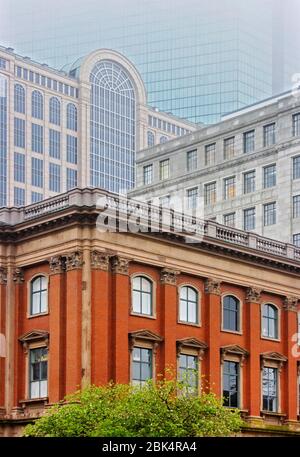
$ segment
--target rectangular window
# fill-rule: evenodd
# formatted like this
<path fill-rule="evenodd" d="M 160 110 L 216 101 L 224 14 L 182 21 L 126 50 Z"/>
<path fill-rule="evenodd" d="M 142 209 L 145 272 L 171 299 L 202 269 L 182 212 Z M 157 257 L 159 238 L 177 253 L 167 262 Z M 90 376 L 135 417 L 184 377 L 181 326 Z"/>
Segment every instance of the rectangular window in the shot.
<path fill-rule="evenodd" d="M 263 141 L 264 147 L 267 147 L 275 144 L 276 140 L 275 133 L 276 128 L 276 124 L 274 122 L 263 127 Z"/>
<path fill-rule="evenodd" d="M 274 368 L 264 367 L 263 370 L 262 381 L 263 403 L 263 410 L 271 412 L 277 412 L 278 408 L 278 369 Z"/>
<path fill-rule="evenodd" d="M 255 170 L 254 170 L 244 174 L 244 194 L 255 192 L 255 180 L 256 174 Z"/>
<path fill-rule="evenodd" d="M 235 150 L 235 139 L 236 138 L 232 137 L 224 140 L 224 159 L 227 160 L 233 158 L 235 153 L 234 148 Z"/>
<path fill-rule="evenodd" d="M 58 159 L 60 159 L 61 140 L 60 133 L 61 132 L 51 129 L 49 129 L 49 153 L 50 157 Z"/>
<path fill-rule="evenodd" d="M 55 192 L 60 192 L 61 186 L 61 166 L 53 163 L 49 163 L 49 190 Z"/>
<path fill-rule="evenodd" d="M 293 244 L 298 247 L 300 247 L 300 233 L 296 234 L 294 234 L 293 237 Z"/>
<path fill-rule="evenodd" d="M 32 158 L 32 185 L 38 187 L 43 187 L 43 160 L 41 160 L 36 158 Z"/>
<path fill-rule="evenodd" d="M 293 136 L 299 136 L 300 134 L 300 113 L 295 113 L 297 114 L 294 114 L 292 119 L 293 121 Z"/>
<path fill-rule="evenodd" d="M 185 389 L 185 393 L 197 395 L 198 391 L 198 359 L 195 355 L 180 354 L 179 359 L 179 380 L 183 382 Z"/>
<path fill-rule="evenodd" d="M 214 165 L 215 163 L 216 145 L 214 142 L 213 144 L 212 144 L 205 146 L 205 165 L 207 166 Z"/>
<path fill-rule="evenodd" d="M 70 163 L 77 164 L 77 137 L 75 137 L 71 135 L 67 135 L 67 161 Z"/>
<path fill-rule="evenodd" d="M 224 199 L 227 200 L 235 197 L 236 193 L 236 182 L 235 177 L 224 178 Z"/>
<path fill-rule="evenodd" d="M 255 208 L 244 209 L 244 230 L 248 231 L 256 229 L 255 228 Z"/>
<path fill-rule="evenodd" d="M 255 149 L 255 130 L 250 130 L 252 131 L 245 132 L 243 135 L 243 139 L 244 153 L 249 153 L 254 151 Z"/>
<path fill-rule="evenodd" d="M 6 62 L 8 61 L 4 60 L 6 59 L 0 58 L 0 68 L 2 69 L 6 69 Z"/>
<path fill-rule="evenodd" d="M 269 166 L 264 167 L 263 172 L 263 180 L 264 188 L 269 188 L 275 186 L 276 186 L 276 165 L 274 164 Z"/>
<path fill-rule="evenodd" d="M 300 217 L 300 195 L 298 195 L 293 197 L 293 218 L 296 218 Z"/>
<path fill-rule="evenodd" d="M 14 155 L 14 180 L 18 182 L 25 183 L 25 155 L 20 153 L 15 152 Z"/>
<path fill-rule="evenodd" d="M 39 153 L 43 153 L 43 126 L 36 124 L 33 123 L 32 126 L 32 151 L 35 152 Z"/>
<path fill-rule="evenodd" d="M 298 156 L 293 158 L 293 179 L 299 179 L 300 177 L 300 156 Z"/>
<path fill-rule="evenodd" d="M 192 172 L 196 170 L 197 168 L 197 150 L 192 150 L 194 151 L 188 151 L 187 154 L 187 170 L 188 172 Z"/>
<path fill-rule="evenodd" d="M 17 187 L 14 187 L 14 206 L 24 206 L 25 204 L 25 189 Z"/>
<path fill-rule="evenodd" d="M 274 203 L 269 203 L 264 205 L 264 226 L 267 226 L 276 224 L 276 203 L 272 202 Z"/>
<path fill-rule="evenodd" d="M 43 398 L 47 397 L 48 393 L 48 350 L 46 347 L 33 349 L 29 350 L 30 364 L 30 378 L 29 395 L 31 399 L 39 398 Z"/>
<path fill-rule="evenodd" d="M 211 182 L 213 183 L 205 184 L 204 189 L 204 195 L 205 205 L 209 205 L 217 203 L 216 202 L 216 182 Z"/>
<path fill-rule="evenodd" d="M 196 209 L 198 205 L 198 189 L 196 186 L 195 188 L 187 190 L 187 205 L 188 209 Z"/>
<path fill-rule="evenodd" d="M 239 408 L 240 375 L 240 367 L 238 362 L 228 361 L 224 361 L 223 366 L 223 404 L 228 407 L 235 408 Z"/>
<path fill-rule="evenodd" d="M 68 168 L 67 169 L 67 190 L 69 190 L 73 188 L 77 187 L 77 170 L 72 169 Z"/>
<path fill-rule="evenodd" d="M 235 228 L 236 224 L 236 214 L 234 211 L 233 213 L 225 214 L 223 217 L 224 225 Z"/>
<path fill-rule="evenodd" d="M 170 176 L 170 163 L 169 159 L 165 159 L 167 160 L 160 161 L 160 180 L 164 180 L 169 178 Z"/>
<path fill-rule="evenodd" d="M 170 207 L 170 199 L 171 201 L 170 195 L 168 195 L 166 196 L 160 197 L 159 200 L 159 204 L 162 208 L 166 208 L 169 209 Z"/>
<path fill-rule="evenodd" d="M 153 175 L 153 166 L 154 165 L 150 164 L 143 167 L 143 181 L 144 185 L 148 185 L 152 183 Z"/>
<path fill-rule="evenodd" d="M 134 347 L 132 353 L 132 384 L 135 385 L 140 386 L 144 385 L 147 380 L 152 379 L 152 371 L 153 373 L 152 364 L 152 350 L 150 349 L 138 347 Z"/>
<path fill-rule="evenodd" d="M 25 148 L 25 120 L 14 117 L 14 144 L 16 147 Z"/>
<path fill-rule="evenodd" d="M 43 194 L 42 194 L 38 192 L 34 192 L 34 190 L 31 194 L 31 203 L 37 203 L 41 201 L 42 199 L 43 201 Z"/>

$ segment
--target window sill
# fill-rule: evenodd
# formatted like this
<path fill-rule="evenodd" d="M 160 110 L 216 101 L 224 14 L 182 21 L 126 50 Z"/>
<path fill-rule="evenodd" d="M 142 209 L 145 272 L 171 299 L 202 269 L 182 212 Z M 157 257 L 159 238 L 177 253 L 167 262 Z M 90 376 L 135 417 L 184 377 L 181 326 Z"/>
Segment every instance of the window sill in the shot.
<path fill-rule="evenodd" d="M 177 323 L 183 325 L 185 325 L 193 327 L 199 328 L 201 327 L 201 323 L 194 323 L 183 321 L 179 321 L 178 319 Z"/>
<path fill-rule="evenodd" d="M 27 314 L 27 319 L 32 319 L 34 318 L 41 317 L 49 315 L 49 311 L 48 311 L 44 313 L 34 314 Z"/>
<path fill-rule="evenodd" d="M 244 334 L 240 331 L 229 330 L 221 328 L 221 332 L 233 334 L 240 335 L 240 336 Z"/>
<path fill-rule="evenodd" d="M 281 343 L 281 340 L 277 338 L 273 338 L 264 336 L 261 335 L 261 339 L 264 340 L 275 342 L 279 343 L 280 341 Z"/>
<path fill-rule="evenodd" d="M 286 416 L 286 414 L 277 412 L 266 411 L 262 410 L 260 413 L 262 417 L 271 416 L 269 417 L 285 418 Z"/>
<path fill-rule="evenodd" d="M 41 403 L 46 404 L 48 403 L 48 397 L 40 397 L 42 398 L 26 399 L 21 400 L 18 402 L 22 404 L 22 407 L 25 407 L 26 405 L 35 404 Z"/>
<path fill-rule="evenodd" d="M 142 314 L 131 312 L 130 315 L 136 317 L 151 319 L 156 319 L 156 315 L 152 315 Z"/>

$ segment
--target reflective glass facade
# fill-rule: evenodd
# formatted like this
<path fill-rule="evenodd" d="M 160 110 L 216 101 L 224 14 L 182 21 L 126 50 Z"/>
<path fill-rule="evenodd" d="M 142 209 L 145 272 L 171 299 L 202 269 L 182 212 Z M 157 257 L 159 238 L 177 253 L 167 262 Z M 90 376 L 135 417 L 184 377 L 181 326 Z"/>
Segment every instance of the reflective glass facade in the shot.
<path fill-rule="evenodd" d="M 218 121 L 221 115 L 279 92 L 291 86 L 292 74 L 299 73 L 300 51 L 297 21 L 299 4 L 298 0 L 252 0 L 248 2 L 237 0 L 187 0 L 183 6 L 180 0 L 112 0 L 108 2 L 101 0 L 87 0 L 83 3 L 78 0 L 74 0 L 71 8 L 68 2 L 52 0 L 50 12 L 46 2 L 40 2 L 37 6 L 35 1 L 3 0 L 0 40 L 7 46 L 13 46 L 21 53 L 59 68 L 98 48 L 114 49 L 121 52 L 133 62 L 140 72 L 147 88 L 149 104 L 195 122 L 209 123 Z M 59 22 L 56 16 L 59 9 Z"/>
<path fill-rule="evenodd" d="M 8 98 L 8 89 L 7 78 L 0 74 L 0 206 L 6 206 L 7 202 L 7 148 L 8 126 L 7 112 Z"/>

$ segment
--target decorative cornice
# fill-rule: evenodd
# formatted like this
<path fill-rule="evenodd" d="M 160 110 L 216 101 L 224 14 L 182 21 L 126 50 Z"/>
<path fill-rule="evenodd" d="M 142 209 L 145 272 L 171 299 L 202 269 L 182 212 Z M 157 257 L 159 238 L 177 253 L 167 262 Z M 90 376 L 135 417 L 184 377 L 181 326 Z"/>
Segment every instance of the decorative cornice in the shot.
<path fill-rule="evenodd" d="M 108 271 L 109 267 L 109 262 L 111 255 L 108 254 L 104 252 L 95 251 L 91 251 L 91 265 L 92 269 L 97 269 L 105 271 Z"/>
<path fill-rule="evenodd" d="M 260 303 L 261 299 L 261 289 L 255 288 L 256 287 L 251 287 L 247 289 L 246 294 L 246 302 L 249 303 Z"/>
<path fill-rule="evenodd" d="M 61 256 L 54 256 L 50 258 L 49 263 L 51 274 L 60 274 L 64 272 L 65 270 L 65 259 Z"/>
<path fill-rule="evenodd" d="M 184 348 L 192 348 L 197 350 L 199 360 L 202 360 L 205 351 L 208 347 L 207 344 L 201 341 L 196 338 L 184 338 L 176 341 L 177 351 L 177 357 L 179 357 L 182 352 L 183 352 Z"/>
<path fill-rule="evenodd" d="M 226 359 L 226 356 L 230 355 L 237 356 L 239 357 L 240 361 L 240 365 L 243 366 L 245 359 L 249 354 L 249 352 L 240 346 L 238 345 L 228 345 L 220 348 L 221 354 L 221 363 L 223 364 Z"/>
<path fill-rule="evenodd" d="M 166 268 L 163 268 L 161 271 L 160 279 L 162 284 L 175 285 L 177 284 L 177 276 L 181 273 L 177 270 L 170 269 Z"/>
<path fill-rule="evenodd" d="M 205 281 L 205 292 L 209 294 L 220 295 L 221 295 L 221 282 L 218 280 L 210 278 L 207 278 Z"/>
<path fill-rule="evenodd" d="M 129 347 L 130 351 L 132 351 L 135 345 L 137 340 L 141 340 L 150 342 L 152 345 L 154 353 L 156 353 L 157 347 L 163 340 L 164 339 L 157 334 L 149 330 L 145 329 L 135 331 L 131 332 L 128 334 L 129 338 Z"/>
<path fill-rule="evenodd" d="M 275 352 L 270 351 L 272 352 L 267 352 L 263 353 L 260 355 L 261 361 L 261 369 L 266 368 L 264 367 L 268 366 L 268 362 L 272 362 L 277 364 L 279 371 L 280 372 L 284 363 L 286 363 L 288 359 L 287 357 L 279 353 L 274 351 Z"/>
<path fill-rule="evenodd" d="M 3 267 L 0 267 L 0 285 L 6 285 L 7 283 L 7 268 Z"/>
<path fill-rule="evenodd" d="M 48 348 L 49 342 L 49 332 L 48 332 L 44 330 L 32 330 L 27 332 L 20 337 L 19 336 L 19 341 L 22 343 L 24 351 L 26 354 L 28 352 L 29 344 L 36 341 L 42 341 Z"/>
<path fill-rule="evenodd" d="M 290 311 L 297 312 L 298 302 L 298 297 L 290 296 L 288 296 L 284 298 L 283 303 L 283 309 L 287 311 Z"/>
<path fill-rule="evenodd" d="M 68 253 L 64 256 L 65 258 L 66 271 L 69 271 L 77 269 L 81 269 L 84 263 L 83 260 L 82 252 L 78 251 L 73 251 L 75 252 Z"/>
<path fill-rule="evenodd" d="M 20 268 L 15 268 L 13 272 L 13 281 L 17 284 L 22 284 L 24 281 L 24 271 Z"/>
<path fill-rule="evenodd" d="M 129 259 L 118 256 L 113 256 L 111 260 L 111 268 L 113 273 L 116 274 L 129 275 L 129 264 L 130 260 Z"/>

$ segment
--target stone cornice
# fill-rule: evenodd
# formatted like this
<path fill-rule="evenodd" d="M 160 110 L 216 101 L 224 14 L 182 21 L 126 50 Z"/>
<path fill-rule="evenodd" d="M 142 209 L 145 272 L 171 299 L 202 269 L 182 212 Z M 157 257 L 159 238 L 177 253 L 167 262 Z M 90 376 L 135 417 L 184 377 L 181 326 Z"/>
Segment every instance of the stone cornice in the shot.
<path fill-rule="evenodd" d="M 177 283 L 177 276 L 178 276 L 180 272 L 177 270 L 175 270 L 167 268 L 163 268 L 161 271 L 160 280 L 162 284 L 172 285 L 176 285 Z"/>
<path fill-rule="evenodd" d="M 246 292 L 246 297 L 245 301 L 248 303 L 260 303 L 261 299 L 261 289 L 256 288 L 254 287 L 250 287 L 252 288 L 248 288 Z"/>
<path fill-rule="evenodd" d="M 103 252 L 96 251 L 92 251 L 91 254 L 91 267 L 92 269 L 96 269 L 104 271 L 108 271 L 109 269 L 109 263 L 111 255 L 107 253 Z"/>
<path fill-rule="evenodd" d="M 219 280 L 211 278 L 207 278 L 205 281 L 205 291 L 207 294 L 220 295 L 221 295 L 221 283 Z"/>
<path fill-rule="evenodd" d="M 51 274 L 60 274 L 64 272 L 65 270 L 65 259 L 61 256 L 54 256 L 50 258 L 49 263 L 50 270 Z"/>
<path fill-rule="evenodd" d="M 129 275 L 129 264 L 130 260 L 126 258 L 122 257 L 115 255 L 117 256 L 113 256 L 111 260 L 111 267 L 112 273 L 116 274 Z"/>
<path fill-rule="evenodd" d="M 66 271 L 77 270 L 75 269 L 80 269 L 82 268 L 84 263 L 83 261 L 83 257 L 82 252 L 78 251 L 73 251 L 75 252 L 71 252 L 64 255 L 65 259 L 65 260 Z"/>

